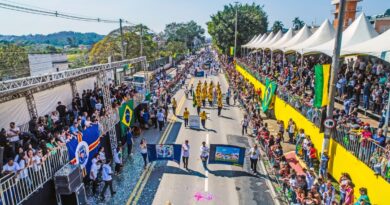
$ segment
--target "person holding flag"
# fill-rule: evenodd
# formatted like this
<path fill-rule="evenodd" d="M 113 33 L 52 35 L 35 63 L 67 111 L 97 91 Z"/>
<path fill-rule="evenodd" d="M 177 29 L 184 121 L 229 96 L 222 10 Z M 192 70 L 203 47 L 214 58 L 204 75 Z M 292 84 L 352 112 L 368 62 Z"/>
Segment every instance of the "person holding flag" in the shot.
<path fill-rule="evenodd" d="M 183 114 L 183 118 L 185 123 L 185 127 L 189 126 L 188 125 L 189 117 L 190 114 L 187 108 L 188 107 L 186 107 Z"/>
<path fill-rule="evenodd" d="M 175 99 L 176 98 L 172 98 L 172 109 L 173 115 L 177 116 L 176 115 L 176 111 L 177 103 Z"/>

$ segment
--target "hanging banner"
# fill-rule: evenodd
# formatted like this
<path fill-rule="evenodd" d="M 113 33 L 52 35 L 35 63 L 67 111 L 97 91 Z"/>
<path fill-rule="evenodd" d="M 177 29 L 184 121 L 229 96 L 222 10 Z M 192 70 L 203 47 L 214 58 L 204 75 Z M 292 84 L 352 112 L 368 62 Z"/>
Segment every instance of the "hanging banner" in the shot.
<path fill-rule="evenodd" d="M 200 129 L 200 117 L 196 115 L 190 115 L 189 118 L 189 127 L 192 129 Z"/>
<path fill-rule="evenodd" d="M 169 160 L 174 161 L 179 164 L 180 164 L 181 152 L 181 145 L 179 144 L 148 144 L 147 147 L 148 153 L 148 157 L 149 161 L 165 160 Z"/>
<path fill-rule="evenodd" d="M 100 146 L 100 136 L 99 127 L 97 124 L 93 124 L 77 136 L 72 137 L 71 140 L 66 143 L 68 149 L 69 159 L 72 164 L 80 164 L 82 168 L 86 168 L 88 174 L 91 166 L 91 161 L 94 155 L 97 153 Z"/>
<path fill-rule="evenodd" d="M 243 167 L 245 156 L 245 148 L 237 146 L 230 145 L 214 144 L 210 144 L 210 149 L 209 164 L 225 164 L 237 166 Z"/>
<path fill-rule="evenodd" d="M 119 111 L 121 128 L 122 136 L 124 136 L 126 132 L 126 129 L 132 125 L 134 121 L 133 112 L 134 114 L 133 109 L 134 109 L 133 100 L 129 100 L 121 105 L 121 107 L 119 107 Z"/>
<path fill-rule="evenodd" d="M 271 104 L 272 106 L 273 97 L 274 99 L 274 94 L 276 90 L 277 85 L 275 81 L 273 81 L 268 78 L 266 80 L 266 86 L 263 100 L 262 104 L 262 108 L 263 112 L 266 112 L 269 108 Z"/>

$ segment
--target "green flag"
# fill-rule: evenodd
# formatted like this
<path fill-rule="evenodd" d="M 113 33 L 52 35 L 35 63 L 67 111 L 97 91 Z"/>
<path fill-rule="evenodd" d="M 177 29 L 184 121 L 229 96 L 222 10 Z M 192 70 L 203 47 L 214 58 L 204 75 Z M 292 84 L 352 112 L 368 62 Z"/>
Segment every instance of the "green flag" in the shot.
<path fill-rule="evenodd" d="M 234 47 L 230 47 L 230 55 L 233 56 L 234 56 L 234 50 L 235 48 Z"/>
<path fill-rule="evenodd" d="M 119 106 L 119 112 L 121 128 L 122 136 L 124 136 L 126 132 L 126 129 L 132 125 L 134 121 L 133 112 L 133 100 L 128 100 L 128 101 L 122 104 L 120 108 Z"/>
<path fill-rule="evenodd" d="M 275 81 L 273 81 L 268 78 L 266 80 L 266 87 L 263 100 L 262 103 L 262 108 L 263 112 L 266 112 L 271 104 L 272 100 L 273 100 L 277 85 Z"/>
<path fill-rule="evenodd" d="M 314 99 L 314 107 L 319 108 L 320 108 L 327 105 L 328 103 L 328 90 L 329 82 L 330 66 L 331 65 L 327 64 L 322 65 L 318 64 L 315 67 L 315 77 L 314 94 L 315 92 Z"/>
<path fill-rule="evenodd" d="M 193 97 L 193 107 L 196 107 L 197 106 L 196 95 L 194 92 Z"/>

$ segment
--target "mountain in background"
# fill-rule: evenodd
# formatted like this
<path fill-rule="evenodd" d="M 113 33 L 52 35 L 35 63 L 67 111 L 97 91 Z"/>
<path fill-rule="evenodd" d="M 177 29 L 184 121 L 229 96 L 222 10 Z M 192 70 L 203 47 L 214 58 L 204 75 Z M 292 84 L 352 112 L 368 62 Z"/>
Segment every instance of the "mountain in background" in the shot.
<path fill-rule="evenodd" d="M 38 44 L 47 44 L 55 46 L 64 47 L 62 46 L 68 45 L 72 47 L 76 47 L 79 45 L 91 45 L 99 41 L 104 38 L 104 35 L 100 35 L 96 33 L 84 33 L 68 31 L 61 31 L 63 32 L 54 33 L 46 35 L 39 34 L 33 35 L 24 35 L 20 36 L 12 35 L 0 35 L 0 42 L 7 42 L 25 45 Z"/>

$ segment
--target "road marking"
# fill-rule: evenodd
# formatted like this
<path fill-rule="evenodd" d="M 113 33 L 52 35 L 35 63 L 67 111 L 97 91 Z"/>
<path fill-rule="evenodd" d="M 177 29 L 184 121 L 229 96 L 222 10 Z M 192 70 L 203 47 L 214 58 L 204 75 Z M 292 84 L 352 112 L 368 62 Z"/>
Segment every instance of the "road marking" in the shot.
<path fill-rule="evenodd" d="M 206 169 L 205 174 L 205 184 L 204 188 L 205 192 L 208 192 L 208 172 Z"/>
<path fill-rule="evenodd" d="M 127 205 L 133 204 L 137 204 L 138 201 L 149 178 L 152 171 L 154 167 L 155 163 L 153 162 L 151 166 L 149 166 L 147 170 L 142 174 L 131 194 L 126 204 Z M 158 143 L 161 144 L 166 140 L 173 126 L 177 119 L 177 116 L 173 115 L 173 117 L 171 117 L 167 127 L 163 134 Z M 185 99 L 185 95 L 183 95 L 179 102 L 177 110 L 181 110 L 186 98 Z M 196 79 L 192 78 L 189 83 L 192 83 Z"/>

